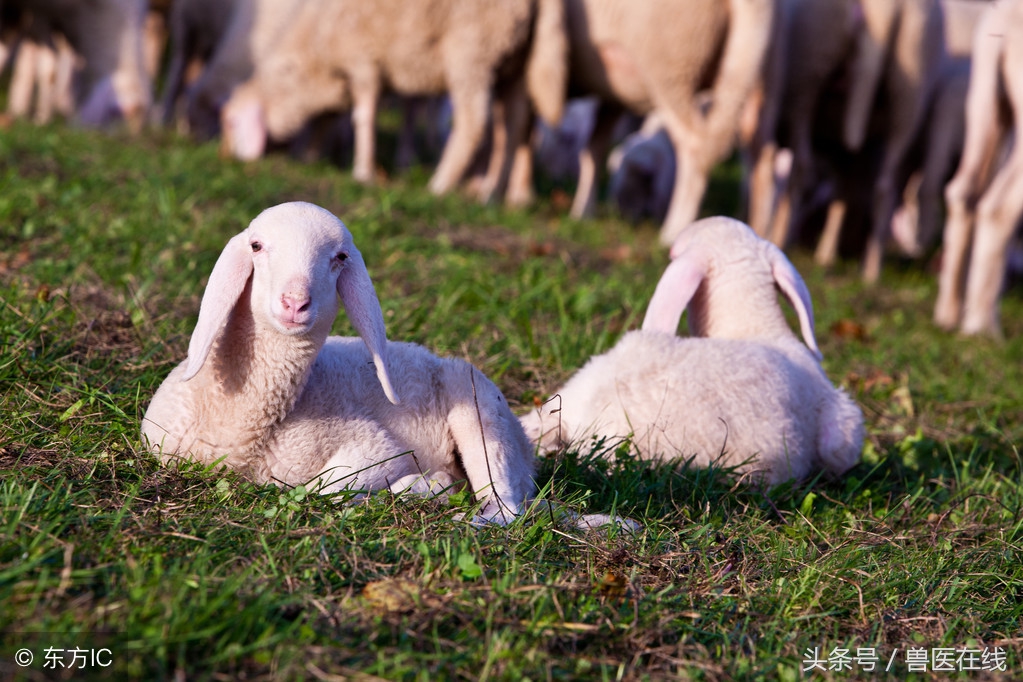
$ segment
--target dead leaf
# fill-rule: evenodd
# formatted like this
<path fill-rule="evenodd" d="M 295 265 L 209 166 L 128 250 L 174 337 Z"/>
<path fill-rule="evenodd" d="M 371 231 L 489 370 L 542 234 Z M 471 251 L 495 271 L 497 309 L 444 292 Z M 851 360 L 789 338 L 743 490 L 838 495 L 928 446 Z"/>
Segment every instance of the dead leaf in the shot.
<path fill-rule="evenodd" d="M 861 324 L 849 319 L 841 319 L 834 323 L 830 329 L 831 334 L 839 338 L 848 339 L 854 339 L 861 342 L 868 341 L 868 336 L 865 327 Z"/>
<path fill-rule="evenodd" d="M 416 604 L 416 597 L 420 594 L 419 586 L 411 581 L 399 578 L 369 582 L 363 589 L 362 596 L 370 605 L 380 610 L 388 612 L 402 612 L 414 610 Z"/>
<path fill-rule="evenodd" d="M 549 241 L 543 242 L 535 242 L 530 244 L 528 250 L 529 255 L 534 257 L 543 256 L 551 256 L 555 251 L 555 247 L 553 243 Z"/>
<path fill-rule="evenodd" d="M 617 245 L 619 246 L 606 248 L 600 251 L 600 256 L 604 259 L 614 263 L 620 263 L 628 261 L 632 256 L 632 248 L 627 245 Z"/>
<path fill-rule="evenodd" d="M 909 387 L 905 385 L 895 388 L 891 395 L 891 400 L 899 409 L 904 415 L 911 418 L 915 416 L 915 409 Z"/>
<path fill-rule="evenodd" d="M 885 373 L 879 369 L 874 368 L 865 377 L 855 372 L 850 372 L 846 377 L 846 384 L 860 384 L 863 391 L 869 391 L 877 387 L 884 387 L 889 386 L 895 383 L 895 378 Z"/>
<path fill-rule="evenodd" d="M 551 193 L 550 200 L 553 207 L 560 212 L 566 211 L 571 207 L 572 201 L 572 197 L 562 189 L 556 188 Z"/>
<path fill-rule="evenodd" d="M 607 570 L 596 586 L 597 591 L 602 597 L 614 600 L 618 600 L 623 599 L 626 595 L 628 584 L 626 577 L 614 570 Z"/>

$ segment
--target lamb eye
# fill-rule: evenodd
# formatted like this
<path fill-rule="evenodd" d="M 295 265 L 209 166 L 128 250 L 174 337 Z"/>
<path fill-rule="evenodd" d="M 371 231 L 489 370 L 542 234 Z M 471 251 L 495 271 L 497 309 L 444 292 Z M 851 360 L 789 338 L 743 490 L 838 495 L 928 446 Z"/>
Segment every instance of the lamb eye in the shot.
<path fill-rule="evenodd" d="M 254 253 L 258 252 L 262 250 L 262 244 L 259 242 L 252 242 L 251 245 L 251 249 L 253 253 Z"/>
<path fill-rule="evenodd" d="M 343 252 L 338 252 L 335 257 L 339 262 L 343 262 L 347 260 L 348 258 L 348 254 L 342 251 Z"/>

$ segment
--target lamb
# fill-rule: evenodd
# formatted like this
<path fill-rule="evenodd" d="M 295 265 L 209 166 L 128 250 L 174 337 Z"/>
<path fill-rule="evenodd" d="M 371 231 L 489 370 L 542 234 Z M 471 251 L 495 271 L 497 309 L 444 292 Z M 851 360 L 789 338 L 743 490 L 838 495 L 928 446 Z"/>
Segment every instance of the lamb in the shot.
<path fill-rule="evenodd" d="M 945 189 L 948 212 L 944 235 L 944 253 L 934 314 L 935 323 L 948 330 L 958 326 L 963 333 L 999 336 L 1001 332 L 998 305 L 1006 269 L 1010 242 L 1023 213 L 1023 147 L 1018 142 L 1019 123 L 1023 118 L 1023 0 L 1006 0 L 991 5 L 981 19 L 976 31 L 965 112 L 966 133 L 961 160 L 955 175 Z M 998 156 L 1012 129 L 1017 130 L 1017 139 L 1004 163 L 996 170 Z"/>
<path fill-rule="evenodd" d="M 672 248 L 672 259 L 654 293 L 641 329 L 628 332 L 611 351 L 593 358 L 546 405 L 521 417 L 526 433 L 546 451 L 593 436 L 611 440 L 629 437 L 642 459 L 683 457 L 702 467 L 716 462 L 768 485 L 807 477 L 820 468 L 837 476 L 857 463 L 864 439 L 863 412 L 846 394 L 831 384 L 822 369 L 814 334 L 812 303 L 802 278 L 778 248 L 757 236 L 746 224 L 718 216 L 696 222 L 681 233 Z M 790 329 L 775 297 L 776 284 L 796 309 L 805 346 Z M 692 338 L 677 338 L 674 334 L 686 306 Z"/>
<path fill-rule="evenodd" d="M 143 439 L 165 464 L 186 457 L 206 464 L 221 463 L 259 482 L 273 481 L 282 485 L 317 484 L 324 493 L 347 489 L 434 492 L 466 479 L 482 506 L 479 518 L 505 524 L 519 514 L 533 493 L 533 450 L 498 388 L 473 366 L 461 360 L 439 358 L 419 345 L 387 341 L 380 306 L 363 260 L 346 226 L 327 210 L 308 203 L 294 202 L 267 209 L 227 243 L 210 276 L 186 359 L 172 371 L 156 392 L 142 422 Z M 328 336 L 339 307 L 339 297 L 361 338 Z"/>
<path fill-rule="evenodd" d="M 566 16 L 570 40 L 570 84 L 573 94 L 594 94 L 602 99 L 590 144 L 580 159 L 580 178 L 572 208 L 572 217 L 591 215 L 596 206 L 597 172 L 604 164 L 610 135 L 622 107 L 643 116 L 658 108 L 683 172 L 676 173 L 670 206 L 659 236 L 666 246 L 697 216 L 712 166 L 726 157 L 734 145 L 740 113 L 757 80 L 768 47 L 774 6 L 773 0 L 704 0 L 684 3 L 665 1 L 636 3 L 623 0 L 566 0 Z M 709 87 L 712 105 L 706 110 L 698 94 Z"/>
<path fill-rule="evenodd" d="M 368 2 L 339 2 L 335 0 L 307 0 L 299 9 L 269 55 L 257 64 L 255 75 L 233 95 L 222 116 L 225 140 L 230 150 L 241 159 L 260 155 L 267 138 L 287 138 L 316 113 L 346 107 L 351 96 L 355 134 L 354 178 L 364 183 L 374 180 L 374 125 L 380 92 L 385 86 L 402 95 L 432 95 L 448 91 L 453 107 L 452 131 L 428 188 L 437 195 L 449 192 L 460 180 L 485 133 L 493 90 L 497 95 L 494 110 L 494 153 L 483 194 L 493 195 L 507 179 L 513 159 L 524 143 L 527 108 L 523 97 L 526 90 L 543 119 L 556 124 L 564 104 L 565 41 L 560 0 L 510 0 L 499 3 L 483 3 L 467 0 L 417 2 L 412 4 L 391 0 Z"/>

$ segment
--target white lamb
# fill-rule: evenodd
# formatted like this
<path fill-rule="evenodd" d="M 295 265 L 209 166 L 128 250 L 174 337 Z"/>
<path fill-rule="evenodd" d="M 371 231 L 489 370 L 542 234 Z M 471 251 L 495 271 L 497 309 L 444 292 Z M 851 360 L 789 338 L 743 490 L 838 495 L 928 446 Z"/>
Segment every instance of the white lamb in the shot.
<path fill-rule="evenodd" d="M 641 330 L 629 331 L 610 352 L 592 358 L 546 405 L 521 417 L 526 432 L 545 451 L 595 436 L 612 440 L 629 437 L 642 458 L 691 459 L 693 464 L 732 467 L 766 485 L 803 478 L 820 469 L 839 475 L 859 461 L 864 435 L 862 411 L 843 391 L 834 387 L 823 372 L 814 336 L 812 306 L 804 281 L 781 251 L 738 221 L 719 217 L 699 221 L 684 230 L 673 245 L 672 259 L 654 294 Z M 775 297 L 776 284 L 796 309 L 806 346 L 793 334 Z M 686 306 L 692 338 L 678 338 L 675 331 Z"/>
<path fill-rule="evenodd" d="M 186 361 L 177 366 L 157 390 L 141 424 L 143 437 L 164 462 L 187 457 L 203 463 L 221 463 L 257 481 L 291 485 L 317 483 L 325 493 L 343 489 L 433 492 L 466 479 L 482 506 L 482 519 L 504 523 L 518 515 L 535 490 L 533 449 L 498 388 L 473 366 L 457 359 L 441 359 L 417 344 L 387 342 L 379 303 L 364 263 L 346 226 L 326 209 L 298 201 L 267 209 L 227 244 L 210 275 Z M 327 337 L 339 308 L 339 297 L 361 338 Z"/>

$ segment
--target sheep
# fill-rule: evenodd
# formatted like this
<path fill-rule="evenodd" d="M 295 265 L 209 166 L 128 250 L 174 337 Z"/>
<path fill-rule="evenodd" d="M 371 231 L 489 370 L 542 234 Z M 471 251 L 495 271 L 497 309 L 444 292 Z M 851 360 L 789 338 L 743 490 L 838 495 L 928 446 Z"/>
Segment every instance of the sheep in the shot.
<path fill-rule="evenodd" d="M 774 2 L 770 0 L 703 0 L 699 2 L 629 2 L 625 0 L 565 0 L 570 44 L 570 94 L 593 94 L 602 99 L 592 137 L 580 160 L 580 178 L 570 215 L 578 219 L 592 214 L 596 207 L 597 173 L 603 167 L 610 135 L 621 107 L 643 116 L 659 108 L 682 172 L 676 174 L 671 203 L 659 236 L 666 246 L 696 217 L 712 167 L 732 150 L 742 108 L 756 82 L 769 42 Z M 697 94 L 710 86 L 712 107 L 705 111 Z"/>
<path fill-rule="evenodd" d="M 85 3 L 78 0 L 15 0 L 14 7 L 31 13 L 34 19 L 63 34 L 71 46 L 82 58 L 82 69 L 77 79 L 80 83 L 75 120 L 82 125 L 96 127 L 105 125 L 116 118 L 123 118 L 135 132 L 139 130 L 152 101 L 151 82 L 144 65 L 142 28 L 145 17 L 146 0 L 91 0 Z"/>
<path fill-rule="evenodd" d="M 862 21 L 860 5 L 854 0 L 781 0 L 778 5 L 772 32 L 771 46 L 766 59 L 755 99 L 749 100 L 747 114 L 756 119 L 744 142 L 743 157 L 749 184 L 748 222 L 756 232 L 784 248 L 789 238 L 790 224 L 800 212 L 804 188 L 813 186 L 817 173 L 814 162 L 814 115 L 825 87 L 846 60 Z M 792 162 L 783 193 L 775 195 L 774 169 L 776 156 L 783 142 L 792 152 Z"/>
<path fill-rule="evenodd" d="M 160 121 L 165 125 L 170 125 L 175 116 L 177 102 L 184 90 L 186 69 L 191 61 L 196 60 L 208 64 L 218 46 L 227 34 L 232 18 L 242 5 L 251 8 L 255 5 L 245 0 L 178 0 L 170 6 L 168 20 L 171 45 L 170 58 L 164 78 L 164 88 L 158 109 Z"/>
<path fill-rule="evenodd" d="M 972 53 L 974 38 L 979 21 L 987 9 L 995 0 L 940 0 L 945 18 L 944 27 L 944 40 L 946 52 L 950 57 L 960 59 L 968 59 Z"/>
<path fill-rule="evenodd" d="M 236 88 L 251 77 L 256 63 L 271 51 L 278 37 L 287 27 L 292 17 L 303 4 L 303 0 L 217 0 L 213 3 L 189 0 L 179 0 L 182 6 L 176 12 L 185 24 L 173 30 L 194 34 L 201 43 L 213 43 L 214 47 L 205 66 L 185 94 L 185 115 L 190 133 L 197 139 L 204 140 L 213 139 L 221 130 L 222 110 Z M 168 89 L 164 99 L 164 106 L 169 107 L 175 94 Z M 169 68 L 175 69 L 179 49 L 175 46 Z M 170 71 L 168 75 L 168 87 L 174 84 L 176 71 Z M 164 113 L 172 116 L 173 112 L 165 108 Z M 224 12 L 229 12 L 224 25 Z"/>
<path fill-rule="evenodd" d="M 494 89 L 494 153 L 484 193 L 492 196 L 507 179 L 513 157 L 521 151 L 527 114 L 524 96 L 526 89 L 542 118 L 556 124 L 564 104 L 565 39 L 561 19 L 561 0 L 509 0 L 499 3 L 460 0 L 405 3 L 394 0 L 377 0 L 368 3 L 309 0 L 300 7 L 270 53 L 258 63 L 254 76 L 231 99 L 222 116 L 226 146 L 240 159 L 260 155 L 267 138 L 287 138 L 314 114 L 331 109 L 346 108 L 351 97 L 355 132 L 354 178 L 363 183 L 374 180 L 374 125 L 379 94 L 385 86 L 402 95 L 429 95 L 449 91 L 453 109 L 452 131 L 428 188 L 435 194 L 447 193 L 459 182 L 484 134 Z"/>
<path fill-rule="evenodd" d="M 802 278 L 777 247 L 759 238 L 745 223 L 719 216 L 696 222 L 681 233 L 672 247 L 672 259 L 656 288 L 641 328 L 626 333 L 610 351 L 590 359 L 546 405 L 520 417 L 527 434 L 545 451 L 593 437 L 613 440 L 628 437 L 642 459 L 683 457 L 702 467 L 715 462 L 770 486 L 792 478 L 804 479 L 820 468 L 838 476 L 857 463 L 864 439 L 863 412 L 849 396 L 829 382 L 820 364 L 820 354 L 815 340 L 812 303 Z M 775 297 L 776 284 L 796 309 L 805 346 L 791 330 Z M 687 306 L 691 338 L 675 337 L 681 314 Z"/>
<path fill-rule="evenodd" d="M 346 489 L 432 492 L 466 478 L 482 507 L 479 518 L 504 523 L 516 517 L 533 494 L 533 450 L 499 389 L 467 361 L 438 358 L 420 345 L 387 341 L 379 302 L 362 258 L 346 226 L 326 209 L 300 201 L 267 208 L 225 246 L 211 273 L 185 361 L 173 369 L 155 393 L 142 422 L 143 439 L 165 464 L 185 457 L 206 464 L 220 463 L 258 482 L 273 481 L 281 485 L 314 484 L 324 493 Z M 339 308 L 339 297 L 360 338 L 327 336 Z"/>
<path fill-rule="evenodd" d="M 18 36 L 10 42 L 18 44 L 13 53 L 13 66 L 8 98 L 8 113 L 15 118 L 26 117 L 32 112 L 32 120 L 38 124 L 47 124 L 56 112 L 70 119 L 74 112 L 71 78 L 74 66 L 74 53 L 62 35 L 53 32 L 47 23 L 36 20 L 30 15 L 25 15 Z"/>
<path fill-rule="evenodd" d="M 608 160 L 608 170 L 610 174 L 608 189 L 609 198 L 627 219 L 637 222 L 648 217 L 660 222 L 666 217 L 676 174 L 676 161 L 672 142 L 656 112 L 646 118 L 640 130 L 630 134 L 610 153 Z"/>
<path fill-rule="evenodd" d="M 948 212 L 943 240 L 944 252 L 939 279 L 939 291 L 934 312 L 935 324 L 946 329 L 958 328 L 965 334 L 1001 335 L 998 305 L 1005 274 L 1010 241 L 1023 214 L 1023 149 L 1017 139 L 1004 163 L 996 170 L 997 158 L 1012 129 L 1017 130 L 1023 117 L 1023 0 L 1007 0 L 993 4 L 981 19 L 976 32 L 965 111 L 966 133 L 960 165 L 945 191 Z"/>
<path fill-rule="evenodd" d="M 873 205 L 862 270 L 863 280 L 869 284 L 876 283 L 880 276 L 884 250 L 900 195 L 899 173 L 924 122 L 928 104 L 935 90 L 944 60 L 944 16 L 941 4 L 936 0 L 864 0 L 864 29 L 860 32 L 853 62 L 849 98 L 844 124 L 843 135 L 847 148 L 855 152 L 863 147 L 878 88 L 882 82 L 887 99 L 887 120 L 880 163 L 873 189 Z"/>
<path fill-rule="evenodd" d="M 534 149 L 536 164 L 547 177 L 558 181 L 577 178 L 579 172 L 578 165 L 580 151 L 585 145 L 591 134 L 595 116 L 597 103 L 594 98 L 577 98 L 567 102 L 562 119 L 558 126 L 549 126 L 541 122 L 536 126 Z"/>
<path fill-rule="evenodd" d="M 769 234 L 773 242 L 783 247 L 789 242 L 792 225 L 800 218 L 800 196 L 815 184 L 814 137 L 822 134 L 813 128 L 818 103 L 826 85 L 834 82 L 836 69 L 848 69 L 848 87 L 839 131 L 823 131 L 840 138 L 845 151 L 857 153 L 871 146 L 878 148 L 878 167 L 872 179 L 872 203 L 869 232 L 863 266 L 863 281 L 873 284 L 879 278 L 884 246 L 898 202 L 901 169 L 922 124 L 943 63 L 943 10 L 938 0 L 821 0 L 790 0 L 783 4 L 772 57 L 776 63 L 767 68 L 764 111 L 752 157 L 760 159 L 753 173 L 750 221 L 759 234 Z M 772 220 L 769 171 L 783 102 L 793 151 L 793 167 L 785 196 L 781 197 Z M 844 198 L 833 204 L 821 257 L 833 247 L 844 210 Z M 883 90 L 885 106 L 883 123 L 879 123 L 874 101 Z M 883 125 L 877 141 L 868 139 L 869 125 Z"/>
<path fill-rule="evenodd" d="M 903 253 L 914 258 L 922 256 L 941 230 L 942 189 L 954 173 L 963 144 L 965 125 L 965 101 L 969 78 L 972 37 L 982 12 L 990 4 L 985 0 L 942 0 L 944 19 L 944 52 L 941 56 L 931 98 L 915 140 L 902 164 L 899 182 L 903 186 L 900 206 L 896 210 L 891 222 L 891 235 Z M 827 224 L 819 243 L 815 257 L 817 263 L 827 266 L 832 264 L 836 258 L 841 221 L 832 218 Z M 849 178 L 850 183 L 862 182 L 863 178 Z M 844 197 L 846 203 L 851 197 Z"/>
<path fill-rule="evenodd" d="M 937 68 L 937 79 L 923 124 L 909 156 L 903 164 L 908 177 L 902 196 L 902 203 L 892 219 L 891 232 L 902 252 L 912 257 L 920 257 L 941 232 L 941 212 L 944 186 L 954 174 L 963 147 L 965 131 L 965 101 L 969 82 L 970 60 L 974 35 L 979 21 L 990 0 L 940 0 L 944 17 L 944 52 Z M 834 257 L 818 256 L 818 262 L 830 263 Z"/>
<path fill-rule="evenodd" d="M 155 81 L 158 77 L 164 54 L 168 41 L 168 19 L 173 4 L 172 0 L 149 0 L 142 30 L 143 34 L 143 45 L 142 49 L 144 69 L 151 81 Z"/>

